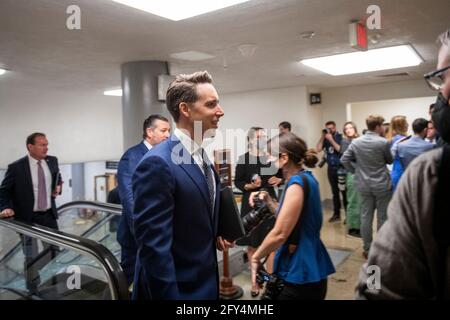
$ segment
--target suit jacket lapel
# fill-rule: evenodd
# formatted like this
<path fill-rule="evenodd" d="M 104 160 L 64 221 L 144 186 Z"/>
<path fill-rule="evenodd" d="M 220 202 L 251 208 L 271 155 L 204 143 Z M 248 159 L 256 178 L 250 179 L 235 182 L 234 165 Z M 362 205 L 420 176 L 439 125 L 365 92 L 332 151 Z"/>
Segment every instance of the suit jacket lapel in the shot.
<path fill-rule="evenodd" d="M 212 209 L 211 204 L 209 198 L 209 193 L 206 181 L 204 176 L 201 170 L 194 160 L 190 154 L 176 137 L 172 136 L 171 140 L 172 144 L 172 155 L 171 155 L 173 159 L 180 159 L 180 166 L 189 176 L 197 186 L 203 198 L 207 205 L 210 213 Z"/>
<path fill-rule="evenodd" d="M 146 154 L 149 150 L 146 145 L 145 145 L 143 141 L 139 144 L 142 155 L 142 156 Z"/>
<path fill-rule="evenodd" d="M 34 194 L 32 178 L 31 173 L 29 159 L 27 155 L 26 157 L 22 158 L 24 159 L 23 164 L 23 169 L 25 174 L 25 178 L 29 187 L 28 189 L 31 194 L 31 196 L 34 204 Z"/>
<path fill-rule="evenodd" d="M 213 165 L 211 166 L 214 173 L 216 184 L 216 193 L 214 209 L 214 214 L 213 219 L 214 223 L 215 233 L 217 233 L 218 227 L 218 220 L 220 204 L 220 197 L 221 185 L 220 178 L 218 174 Z"/>
<path fill-rule="evenodd" d="M 51 187 L 52 193 L 54 189 L 55 191 L 56 185 L 56 181 L 57 169 L 55 165 L 56 163 L 49 158 L 50 157 L 46 157 L 45 161 L 46 161 L 48 167 L 51 174 Z"/>

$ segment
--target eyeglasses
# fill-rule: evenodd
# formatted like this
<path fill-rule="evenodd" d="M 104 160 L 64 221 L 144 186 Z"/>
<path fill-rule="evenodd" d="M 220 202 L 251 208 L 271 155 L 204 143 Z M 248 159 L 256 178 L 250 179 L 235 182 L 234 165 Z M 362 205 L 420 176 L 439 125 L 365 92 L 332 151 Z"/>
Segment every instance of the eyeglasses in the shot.
<path fill-rule="evenodd" d="M 450 65 L 441 69 L 425 74 L 424 77 L 427 83 L 432 90 L 434 90 L 438 91 L 442 89 L 444 82 L 444 76 L 443 76 L 446 71 L 450 69 Z"/>

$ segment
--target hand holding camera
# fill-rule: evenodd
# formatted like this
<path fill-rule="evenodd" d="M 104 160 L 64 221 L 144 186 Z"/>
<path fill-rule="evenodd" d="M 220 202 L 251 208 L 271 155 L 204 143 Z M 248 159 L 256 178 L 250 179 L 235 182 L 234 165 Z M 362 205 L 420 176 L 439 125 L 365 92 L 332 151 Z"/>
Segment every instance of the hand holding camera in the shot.
<path fill-rule="evenodd" d="M 247 235 L 261 223 L 265 220 L 271 217 L 274 217 L 274 213 L 277 205 L 266 190 L 263 190 L 259 192 L 255 192 L 251 193 L 249 201 L 250 206 L 254 208 L 242 218 L 242 223 L 244 228 Z"/>
<path fill-rule="evenodd" d="M 254 287 L 257 286 L 262 287 L 266 282 L 266 287 L 264 292 L 261 297 L 261 300 L 276 300 L 284 287 L 284 281 L 279 277 L 275 274 L 271 274 L 266 271 L 262 263 L 258 260 L 252 259 L 251 263 L 252 277 L 252 282 Z"/>
<path fill-rule="evenodd" d="M 247 184 L 246 183 L 245 189 L 248 191 L 257 189 L 261 187 L 262 185 L 262 181 L 261 177 L 257 174 L 255 174 L 252 176 L 251 183 Z"/>
<path fill-rule="evenodd" d="M 272 199 L 267 191 L 263 189 L 263 190 L 257 192 L 253 192 L 250 194 L 249 201 L 249 205 L 253 208 L 255 208 L 255 206 L 261 206 L 261 204 L 265 203 L 269 203 Z"/>
<path fill-rule="evenodd" d="M 268 181 L 269 184 L 273 186 L 277 186 L 281 184 L 282 180 L 282 179 L 275 176 L 272 176 Z"/>

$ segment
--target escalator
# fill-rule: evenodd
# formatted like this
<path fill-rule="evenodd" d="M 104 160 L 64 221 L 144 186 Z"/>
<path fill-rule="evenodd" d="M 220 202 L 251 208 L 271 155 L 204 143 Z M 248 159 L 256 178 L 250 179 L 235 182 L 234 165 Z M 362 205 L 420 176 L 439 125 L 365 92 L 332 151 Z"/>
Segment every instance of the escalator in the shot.
<path fill-rule="evenodd" d="M 116 240 L 117 219 L 121 213 L 121 206 L 88 202 L 74 202 L 58 208 L 60 232 L 36 225 L 31 226 L 11 219 L 0 220 L 0 299 L 35 300 L 92 300 L 129 299 L 129 294 L 125 278 L 119 264 L 120 248 Z"/>
<path fill-rule="evenodd" d="M 37 230 L 47 235 L 51 232 L 59 239 L 71 239 L 75 242 L 86 242 L 91 246 L 95 245 L 108 254 L 107 265 L 123 280 L 117 281 L 126 286 L 123 274 L 120 268 L 120 246 L 116 239 L 119 218 L 122 213 L 122 207 L 118 205 L 88 201 L 76 201 L 65 204 L 58 208 L 58 220 L 59 232 L 39 226 L 29 226 L 13 220 L 0 220 L 0 300 L 5 299 L 112 299 L 120 296 L 110 294 L 106 287 L 108 283 L 104 266 L 90 255 L 75 249 L 59 244 L 58 239 L 51 242 L 47 240 L 42 241 L 41 236 L 34 239 L 40 241 L 38 248 L 37 264 L 41 265 L 38 272 L 40 280 L 38 290 L 31 290 L 27 287 L 26 274 L 24 266 L 26 260 L 20 234 L 28 235 L 25 231 Z M 235 276 L 247 268 L 244 250 L 242 247 L 230 248 L 229 257 L 229 268 L 231 276 Z M 67 269 L 74 266 L 79 267 L 81 275 L 81 291 L 71 290 L 65 290 L 67 281 L 71 281 L 70 274 Z M 223 267 L 222 254 L 218 253 L 219 274 L 222 274 Z M 57 247 L 56 254 L 46 247 L 51 244 Z M 128 298 L 129 294 L 128 292 L 119 298 Z M 20 226 L 23 233 L 16 229 Z M 120 292 L 128 290 L 121 288 Z"/>

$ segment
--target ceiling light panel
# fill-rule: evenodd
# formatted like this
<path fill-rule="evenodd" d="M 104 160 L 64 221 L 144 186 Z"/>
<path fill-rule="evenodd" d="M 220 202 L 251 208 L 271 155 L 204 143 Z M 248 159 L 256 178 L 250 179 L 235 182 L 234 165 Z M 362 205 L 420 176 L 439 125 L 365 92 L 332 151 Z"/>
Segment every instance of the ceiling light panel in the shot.
<path fill-rule="evenodd" d="M 302 60 L 301 63 L 315 69 L 334 76 L 370 72 L 416 66 L 424 62 L 411 45 L 396 46 L 355 52 Z"/>
<path fill-rule="evenodd" d="M 250 0 L 190 0 L 192 1 L 184 0 L 111 0 L 143 11 L 163 17 L 174 21 L 178 21 L 221 9 L 249 1 Z"/>

